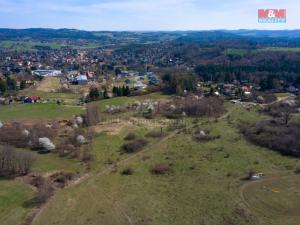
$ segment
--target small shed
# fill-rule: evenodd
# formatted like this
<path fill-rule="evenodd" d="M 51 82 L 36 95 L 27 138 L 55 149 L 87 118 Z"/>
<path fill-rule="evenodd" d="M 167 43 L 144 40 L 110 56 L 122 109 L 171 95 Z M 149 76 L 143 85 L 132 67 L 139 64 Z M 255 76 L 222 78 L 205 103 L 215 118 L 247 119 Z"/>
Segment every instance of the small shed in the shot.
<path fill-rule="evenodd" d="M 138 90 L 146 88 L 146 84 L 145 86 L 142 82 L 138 81 L 135 85 L 134 83 L 134 89 Z"/>
<path fill-rule="evenodd" d="M 127 84 L 131 84 L 131 80 L 130 79 L 126 79 L 125 82 Z"/>

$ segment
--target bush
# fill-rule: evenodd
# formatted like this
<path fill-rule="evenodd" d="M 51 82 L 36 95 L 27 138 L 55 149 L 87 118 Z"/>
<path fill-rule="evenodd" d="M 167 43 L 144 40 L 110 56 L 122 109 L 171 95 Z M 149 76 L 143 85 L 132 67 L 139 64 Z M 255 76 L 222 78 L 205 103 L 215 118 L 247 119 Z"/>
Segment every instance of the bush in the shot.
<path fill-rule="evenodd" d="M 145 135 L 146 137 L 159 138 L 164 136 L 163 132 L 159 131 L 151 131 L 149 132 Z"/>
<path fill-rule="evenodd" d="M 151 170 L 151 173 L 155 175 L 163 175 L 169 173 L 171 170 L 170 166 L 165 164 L 159 164 L 155 165 Z"/>
<path fill-rule="evenodd" d="M 53 184 L 54 183 L 57 187 L 61 188 L 65 187 L 67 184 L 69 182 L 74 179 L 74 174 L 72 173 L 61 172 L 57 172 L 57 173 L 51 175 L 50 178 Z"/>
<path fill-rule="evenodd" d="M 279 152 L 284 155 L 287 155 L 296 157 L 300 157 L 300 138 L 299 140 L 300 132 L 300 124 L 292 124 L 288 126 L 284 125 L 281 123 L 274 120 L 268 121 L 262 121 L 257 123 L 251 124 L 240 124 L 239 127 L 241 131 L 249 141 L 260 146 L 268 148 Z"/>
<path fill-rule="evenodd" d="M 38 207 L 43 204 L 53 195 L 54 191 L 50 180 L 41 176 L 33 176 L 33 177 L 29 182 L 29 184 L 37 188 L 37 191 L 34 197 L 31 199 L 25 202 L 24 205 L 26 207 Z"/>
<path fill-rule="evenodd" d="M 135 171 L 131 168 L 127 168 L 125 169 L 120 173 L 123 175 L 132 175 L 134 172 Z"/>
<path fill-rule="evenodd" d="M 218 136 L 214 136 L 210 135 L 208 131 L 204 132 L 206 131 L 199 131 L 195 132 L 194 136 L 193 134 L 194 139 L 201 142 L 202 141 L 209 141 L 217 139 L 221 138 L 220 137 L 218 134 Z"/>
<path fill-rule="evenodd" d="M 38 191 L 34 198 L 32 199 L 32 203 L 36 205 L 40 205 L 46 202 L 53 194 L 54 190 L 49 180 L 45 178 L 42 178 L 40 182 L 41 182 L 39 186 L 37 187 L 38 189 Z"/>
<path fill-rule="evenodd" d="M 134 140 L 128 143 L 122 145 L 122 150 L 126 153 L 134 153 L 142 150 L 142 148 L 146 145 L 147 145 L 148 142 L 146 140 L 142 139 L 136 139 L 138 140 Z"/>
<path fill-rule="evenodd" d="M 137 137 L 135 133 L 130 133 L 123 139 L 129 141 L 136 139 Z"/>
<path fill-rule="evenodd" d="M 300 174 L 300 167 L 299 167 L 295 169 L 295 174 Z"/>

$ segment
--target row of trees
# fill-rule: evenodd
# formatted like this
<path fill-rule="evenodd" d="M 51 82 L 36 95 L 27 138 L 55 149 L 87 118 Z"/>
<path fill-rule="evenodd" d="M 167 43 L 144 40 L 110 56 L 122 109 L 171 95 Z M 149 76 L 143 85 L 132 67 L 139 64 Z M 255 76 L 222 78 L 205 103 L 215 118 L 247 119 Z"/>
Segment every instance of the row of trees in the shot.
<path fill-rule="evenodd" d="M 96 87 L 91 87 L 89 92 L 88 99 L 90 101 L 95 101 L 101 99 L 107 99 L 108 97 L 108 93 L 107 89 L 104 89 L 104 91 L 98 91 L 100 90 Z M 129 96 L 131 93 L 131 91 L 129 87 L 127 86 L 119 87 L 115 87 L 114 85 L 112 92 L 115 97 Z"/>
<path fill-rule="evenodd" d="M 101 99 L 107 99 L 108 97 L 108 93 L 106 89 L 104 89 L 103 93 L 102 91 L 98 91 L 100 90 L 96 87 L 91 87 L 89 92 L 88 99 L 90 101 L 95 101 Z"/>
<path fill-rule="evenodd" d="M 122 87 L 118 87 L 114 86 L 112 91 L 114 95 L 115 96 L 120 97 L 125 96 L 129 96 L 131 92 L 129 87 L 127 85 L 125 88 L 124 84 Z"/>
<path fill-rule="evenodd" d="M 0 176 L 5 177 L 13 176 L 24 175 L 28 173 L 31 167 L 34 160 L 34 158 L 32 154 L 28 152 L 25 152 L 20 150 L 16 150 L 15 148 L 7 146 L 0 146 Z"/>

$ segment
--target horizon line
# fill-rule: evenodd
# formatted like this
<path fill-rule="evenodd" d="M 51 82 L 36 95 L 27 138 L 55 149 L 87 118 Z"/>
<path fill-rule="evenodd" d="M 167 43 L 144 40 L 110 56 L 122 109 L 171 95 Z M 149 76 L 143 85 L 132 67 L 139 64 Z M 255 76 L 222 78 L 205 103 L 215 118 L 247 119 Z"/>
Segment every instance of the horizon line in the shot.
<path fill-rule="evenodd" d="M 155 30 L 129 30 L 131 29 L 125 30 L 121 30 L 123 29 L 117 30 L 100 30 L 102 29 L 96 30 L 88 30 L 77 28 L 68 28 L 64 27 L 60 28 L 42 27 L 34 27 L 18 28 L 0 27 L 0 29 L 19 30 L 41 29 L 56 30 L 73 30 L 91 32 L 195 32 L 214 31 L 239 31 L 243 30 L 247 31 L 300 31 L 300 28 L 294 29 L 259 29 L 251 28 L 247 29 L 247 28 L 227 29 L 222 28 L 214 29 L 198 29 L 200 30 L 195 29 L 191 30 L 189 29 L 187 30 L 181 29 L 175 30 L 177 29 L 171 30 L 159 30 L 161 29 Z"/>

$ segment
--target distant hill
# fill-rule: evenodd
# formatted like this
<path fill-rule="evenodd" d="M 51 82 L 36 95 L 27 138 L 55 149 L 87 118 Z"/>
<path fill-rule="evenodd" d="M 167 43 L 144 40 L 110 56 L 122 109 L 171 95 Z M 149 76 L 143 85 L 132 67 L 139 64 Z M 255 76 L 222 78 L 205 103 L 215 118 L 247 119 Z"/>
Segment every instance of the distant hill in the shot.
<path fill-rule="evenodd" d="M 71 29 L 46 29 L 42 28 L 20 29 L 10 29 L 2 28 L 0 31 L 0 41 L 9 40 L 28 40 L 28 39 L 41 41 L 66 40 L 71 40 L 75 41 L 79 40 L 92 41 L 109 44 L 112 43 L 133 44 L 131 43 L 137 44 L 152 43 L 164 41 L 169 41 L 186 42 L 200 44 L 210 44 L 218 42 L 222 43 L 227 42 L 251 45 L 249 46 L 258 44 L 271 46 L 275 45 L 288 46 L 300 46 L 300 30 L 240 30 L 223 30 L 201 31 L 185 31 L 163 32 L 123 32 L 101 31 L 87 31 Z"/>

